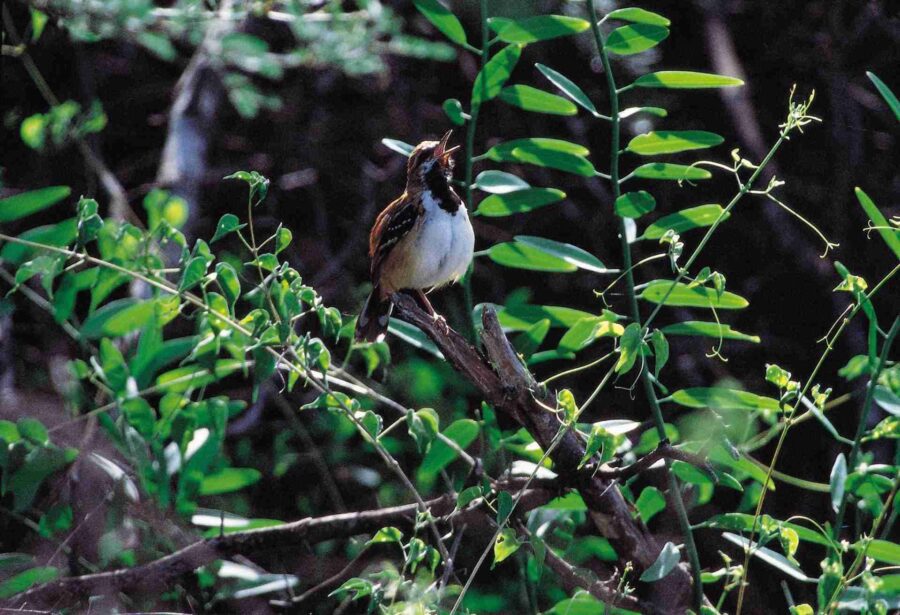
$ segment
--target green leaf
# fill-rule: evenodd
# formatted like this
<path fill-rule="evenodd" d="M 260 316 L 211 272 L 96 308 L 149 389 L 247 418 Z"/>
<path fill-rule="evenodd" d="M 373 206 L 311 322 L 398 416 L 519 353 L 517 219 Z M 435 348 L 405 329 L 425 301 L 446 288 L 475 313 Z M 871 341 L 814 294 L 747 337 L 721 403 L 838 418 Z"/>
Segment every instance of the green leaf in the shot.
<path fill-rule="evenodd" d="M 610 272 L 601 261 L 590 253 L 574 245 L 534 236 L 518 235 L 513 239 L 518 243 L 537 249 L 556 257 L 578 268 L 599 273 L 606 273 Z"/>
<path fill-rule="evenodd" d="M 498 525 L 505 524 L 513 508 L 513 499 L 509 492 L 504 491 L 500 491 L 497 496 L 497 504 L 496 502 L 497 511 L 496 520 Z"/>
<path fill-rule="evenodd" d="M 517 537 L 516 531 L 511 528 L 505 528 L 500 532 L 494 545 L 494 561 L 491 569 L 508 558 L 516 552 L 521 545 Z"/>
<path fill-rule="evenodd" d="M 154 316 L 156 303 L 152 301 L 144 301 L 134 298 L 125 298 L 108 303 L 89 316 L 84 322 L 81 329 L 81 334 L 88 339 L 98 339 L 102 337 L 120 337 L 145 326 Z"/>
<path fill-rule="evenodd" d="M 388 328 L 389 332 L 414 347 L 429 353 L 439 359 L 443 360 L 443 355 L 434 343 L 419 329 L 413 325 L 391 317 Z"/>
<path fill-rule="evenodd" d="M 721 144 L 725 140 L 720 136 L 711 132 L 695 130 L 689 131 L 653 131 L 634 137 L 627 146 L 626 150 L 642 156 L 676 153 L 686 151 L 706 148 Z"/>
<path fill-rule="evenodd" d="M 731 216 L 730 212 L 726 213 L 724 209 L 718 204 L 706 204 L 685 209 L 673 214 L 662 217 L 648 227 L 642 237 L 646 239 L 658 239 L 664 236 L 667 230 L 671 229 L 679 234 L 691 229 L 712 226 L 718 219 L 726 220 Z"/>
<path fill-rule="evenodd" d="M 442 440 L 435 440 L 423 459 L 417 473 L 417 480 L 421 483 L 431 484 L 442 470 L 459 456 L 457 451 Z M 457 444 L 460 449 L 466 449 L 477 437 L 480 429 L 477 421 L 470 419 L 459 419 L 451 424 L 444 430 L 443 435 Z"/>
<path fill-rule="evenodd" d="M 660 372 L 669 359 L 669 344 L 663 332 L 657 329 L 651 336 L 651 343 L 653 347 L 655 359 L 654 364 L 654 374 L 658 380 Z"/>
<path fill-rule="evenodd" d="M 636 54 L 654 47 L 669 36 L 669 29 L 663 26 L 641 23 L 618 27 L 610 33 L 607 39 L 606 48 L 611 53 L 624 56 Z"/>
<path fill-rule="evenodd" d="M 632 107 L 622 110 L 619 114 L 620 119 L 625 119 L 633 115 L 640 113 L 645 113 L 659 117 L 667 117 L 667 110 L 661 107 L 645 106 L 643 107 Z"/>
<path fill-rule="evenodd" d="M 49 443 L 49 434 L 45 426 L 37 419 L 30 417 L 18 419 L 16 425 L 16 429 L 21 437 L 37 445 L 44 445 Z"/>
<path fill-rule="evenodd" d="M 680 560 L 680 554 L 676 546 L 671 542 L 667 542 L 663 547 L 653 564 L 644 571 L 640 576 L 640 580 L 644 582 L 656 582 L 666 577 L 678 564 Z"/>
<path fill-rule="evenodd" d="M 521 213 L 526 213 L 539 208 L 565 199 L 566 195 L 563 191 L 551 188 L 528 188 L 505 194 L 492 194 L 480 202 L 476 211 L 480 215 L 488 217 L 501 217 Z"/>
<path fill-rule="evenodd" d="M 413 0 L 415 6 L 425 17 L 431 23 L 443 34 L 450 40 L 455 43 L 463 46 L 467 44 L 467 37 L 462 25 L 456 16 L 449 10 L 436 0 Z"/>
<path fill-rule="evenodd" d="M 77 232 L 77 223 L 75 218 L 71 218 L 54 225 L 46 225 L 30 229 L 19 235 L 21 239 L 41 244 L 59 247 L 69 246 L 75 239 Z M 38 249 L 14 243 L 6 243 L 0 250 L 0 259 L 14 265 L 19 265 L 33 258 L 38 253 Z"/>
<path fill-rule="evenodd" d="M 680 390 L 673 393 L 669 399 L 679 405 L 691 408 L 709 408 L 721 410 L 753 410 L 776 411 L 780 409 L 778 400 L 745 391 L 716 387 L 695 387 Z"/>
<path fill-rule="evenodd" d="M 506 103 L 527 111 L 549 114 L 570 116 L 577 114 L 577 107 L 570 101 L 564 98 L 527 85 L 518 84 L 503 88 L 498 97 Z"/>
<path fill-rule="evenodd" d="M 548 272 L 571 272 L 577 270 L 577 266 L 537 248 L 517 242 L 507 242 L 493 245 L 488 252 L 490 259 L 499 264 L 507 267 Z"/>
<path fill-rule="evenodd" d="M 583 91 L 583 90 L 562 74 L 545 65 L 539 63 L 535 65 L 542 74 L 555 86 L 573 101 L 594 115 L 598 114 L 596 108 L 592 102 Z"/>
<path fill-rule="evenodd" d="M 465 124 L 466 116 L 463 110 L 461 102 L 457 99 L 446 99 L 442 105 L 442 108 L 450 121 L 457 126 L 461 126 Z"/>
<path fill-rule="evenodd" d="M 59 577 L 59 571 L 56 567 L 37 567 L 29 569 L 3 581 L 0 585 L 0 599 L 6 599 L 24 591 L 35 585 L 46 583 L 54 580 Z"/>
<path fill-rule="evenodd" d="M 549 319 L 542 319 L 526 329 L 512 342 L 517 352 L 527 358 L 536 352 L 550 330 L 550 323 Z"/>
<path fill-rule="evenodd" d="M 500 92 L 503 86 L 509 78 L 518 61 L 521 54 L 521 45 L 512 44 L 504 48 L 488 61 L 484 68 L 476 77 L 472 90 L 471 104 L 473 108 L 496 97 Z"/>
<path fill-rule="evenodd" d="M 148 30 L 144 30 L 137 33 L 136 37 L 139 43 L 146 49 L 159 58 L 165 61 L 173 61 L 177 56 L 177 51 L 171 41 L 165 35 Z"/>
<path fill-rule="evenodd" d="M 744 341 L 755 343 L 760 343 L 760 337 L 739 332 L 731 328 L 729 324 L 699 321 L 686 321 L 662 327 L 662 332 L 668 335 L 697 336 Z"/>
<path fill-rule="evenodd" d="M 691 181 L 708 179 L 712 176 L 710 172 L 700 167 L 661 162 L 644 164 L 640 166 L 633 171 L 633 176 L 645 179 L 674 180 L 681 181 L 686 180 Z"/>
<path fill-rule="evenodd" d="M 646 525 L 654 516 L 665 509 L 666 503 L 663 493 L 656 487 L 650 486 L 643 489 L 635 504 L 641 519 Z"/>
<path fill-rule="evenodd" d="M 204 496 L 213 495 L 217 495 L 234 492 L 254 484 L 260 480 L 262 476 L 258 470 L 251 468 L 225 468 L 216 473 L 204 477 L 200 485 L 200 489 L 199 494 Z"/>
<path fill-rule="evenodd" d="M 497 33 L 499 40 L 508 43 L 517 43 L 526 44 L 575 34 L 585 31 L 590 27 L 590 23 L 581 19 L 558 15 L 540 15 L 520 20 L 489 19 L 488 22 L 491 28 Z"/>
<path fill-rule="evenodd" d="M 881 562 L 895 566 L 900 566 L 900 544 L 887 540 L 877 539 L 870 542 L 866 551 L 867 556 L 875 559 Z M 855 543 L 852 547 L 856 550 L 860 550 L 861 546 Z"/>
<path fill-rule="evenodd" d="M 745 538 L 728 532 L 723 532 L 723 537 L 735 544 L 744 548 L 745 551 L 749 549 L 753 556 L 787 574 L 793 578 L 800 581 L 810 583 L 815 583 L 817 579 L 813 579 L 804 574 L 798 567 L 790 562 L 782 555 L 772 550 L 765 547 L 761 547 L 756 543 Z"/>
<path fill-rule="evenodd" d="M 513 157 L 520 162 L 556 169 L 585 177 L 592 177 L 597 173 L 589 160 L 581 156 L 565 152 L 546 150 L 522 148 L 516 148 L 513 152 Z"/>
<path fill-rule="evenodd" d="M 546 611 L 546 615 L 598 615 L 606 612 L 606 605 L 595 598 L 586 592 L 577 593 L 571 598 L 564 599 L 554 605 L 550 610 Z"/>
<path fill-rule="evenodd" d="M 378 530 L 370 540 L 366 542 L 366 545 L 389 543 L 399 543 L 403 537 L 403 533 L 397 527 L 385 527 Z"/>
<path fill-rule="evenodd" d="M 867 194 L 861 188 L 855 187 L 855 193 L 858 200 L 880 235 L 888 246 L 894 253 L 900 260 L 900 228 L 892 225 L 888 222 L 886 218 Z"/>
<path fill-rule="evenodd" d="M 223 215 L 218 222 L 216 230 L 210 242 L 213 243 L 230 233 L 245 227 L 247 224 L 240 224 L 238 217 L 233 214 L 228 213 Z"/>
<path fill-rule="evenodd" d="M 607 19 L 615 19 L 634 23 L 663 26 L 670 26 L 670 20 L 662 15 L 640 8 L 630 7 L 613 10 L 607 15 Z"/>
<path fill-rule="evenodd" d="M 839 509 L 844 497 L 847 474 L 847 463 L 844 454 L 840 453 L 836 458 L 831 470 L 829 483 L 832 508 L 836 513 Z"/>
<path fill-rule="evenodd" d="M 636 323 L 631 323 L 625 329 L 620 340 L 619 357 L 615 366 L 615 372 L 618 374 L 624 374 L 631 370 L 635 363 L 640 353 L 640 347 L 642 338 L 641 333 L 641 327 Z"/>
<path fill-rule="evenodd" d="M 649 88 L 693 89 L 731 87 L 744 85 L 742 80 L 732 77 L 708 73 L 688 71 L 661 71 L 643 75 L 636 80 L 633 85 L 638 87 Z"/>
<path fill-rule="evenodd" d="M 559 343 L 558 350 L 565 352 L 569 351 L 576 352 L 586 347 L 601 337 L 615 337 L 623 335 L 625 328 L 621 325 L 604 318 L 591 316 L 578 321 L 564 334 Z"/>
<path fill-rule="evenodd" d="M 522 330 L 543 319 L 549 319 L 552 327 L 561 327 L 570 328 L 584 318 L 596 317 L 592 314 L 584 311 L 561 306 L 554 306 L 519 304 L 502 308 L 498 313 L 500 324 L 505 328 L 513 330 Z"/>
<path fill-rule="evenodd" d="M 408 157 L 414 151 L 414 146 L 399 140 L 387 138 L 382 138 L 381 143 L 387 148 L 395 152 Z"/>
<path fill-rule="evenodd" d="M 53 186 L 17 194 L 0 200 L 0 223 L 7 223 L 33 214 L 57 203 L 70 195 L 71 189 L 66 186 Z"/>
<path fill-rule="evenodd" d="M 229 263 L 221 262 L 216 265 L 216 281 L 222 290 L 228 304 L 229 309 L 233 311 L 235 303 L 240 296 L 240 282 L 236 270 Z"/>
<path fill-rule="evenodd" d="M 647 284 L 639 296 L 643 300 L 658 304 L 663 302 L 663 298 L 668 294 L 664 302 L 667 306 L 725 309 L 741 309 L 746 307 L 750 304 L 746 299 L 736 294 L 726 291 L 719 296 L 715 289 L 704 287 L 692 287 L 683 283 L 675 283 L 673 290 L 669 294 L 669 289 L 674 285 L 672 280 L 653 280 Z"/>
<path fill-rule="evenodd" d="M 888 105 L 895 115 L 898 121 L 900 121 L 900 101 L 890 88 L 879 78 L 873 72 L 867 71 L 866 74 L 873 83 Z"/>
<path fill-rule="evenodd" d="M 277 230 L 275 236 L 275 244 L 274 253 L 277 254 L 281 252 L 288 247 L 292 240 L 293 235 L 290 229 L 280 226 Z"/>
<path fill-rule="evenodd" d="M 651 194 L 642 190 L 635 192 L 629 192 L 618 197 L 615 202 L 614 208 L 617 215 L 628 218 L 636 219 L 655 209 L 656 205 L 656 200 Z"/>
<path fill-rule="evenodd" d="M 121 408 L 127 422 L 143 437 L 147 440 L 152 436 L 155 424 L 156 418 L 155 414 L 149 403 L 143 398 L 138 397 L 129 399 L 122 403 Z"/>
<path fill-rule="evenodd" d="M 530 188 L 530 185 L 524 180 L 512 174 L 500 171 L 490 170 L 480 172 L 476 178 L 474 186 L 480 190 L 495 194 L 505 194 Z"/>
<path fill-rule="evenodd" d="M 585 156 L 589 154 L 589 150 L 582 145 L 559 139 L 534 137 L 518 139 L 502 142 L 490 148 L 484 155 L 486 157 L 497 162 L 516 162 L 520 160 L 513 154 L 517 150 L 544 150 L 567 153 L 579 156 Z"/>

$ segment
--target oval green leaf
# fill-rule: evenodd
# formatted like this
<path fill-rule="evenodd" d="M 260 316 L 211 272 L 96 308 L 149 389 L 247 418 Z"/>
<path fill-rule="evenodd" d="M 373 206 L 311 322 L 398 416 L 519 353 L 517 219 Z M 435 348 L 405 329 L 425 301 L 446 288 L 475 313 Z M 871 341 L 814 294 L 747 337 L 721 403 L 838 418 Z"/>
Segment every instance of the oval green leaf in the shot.
<path fill-rule="evenodd" d="M 516 161 L 554 169 L 575 174 L 584 177 L 592 177 L 597 174 L 591 162 L 582 156 L 558 151 L 523 148 L 515 148 L 511 154 Z"/>
<path fill-rule="evenodd" d="M 541 15 L 520 20 L 501 20 L 489 19 L 489 24 L 496 33 L 501 41 L 508 43 L 520 43 L 524 44 L 566 36 L 582 32 L 590 27 L 590 22 L 581 19 L 558 15 Z"/>
<path fill-rule="evenodd" d="M 489 257 L 495 262 L 507 267 L 548 272 L 569 272 L 576 271 L 577 267 L 563 259 L 552 255 L 542 250 L 517 242 L 507 242 L 494 245 L 488 252 Z"/>
<path fill-rule="evenodd" d="M 506 194 L 525 189 L 530 188 L 530 184 L 517 176 L 502 171 L 488 170 L 480 173 L 476 178 L 474 186 L 480 190 L 495 194 Z"/>
<path fill-rule="evenodd" d="M 667 117 L 667 110 L 660 107 L 646 106 L 644 107 L 632 107 L 622 110 L 619 114 L 619 116 L 622 120 L 638 113 L 645 113 L 659 117 Z"/>
<path fill-rule="evenodd" d="M 442 108 L 450 121 L 457 126 L 462 126 L 466 120 L 462 105 L 460 101 L 456 99 L 446 99 L 442 105 Z"/>
<path fill-rule="evenodd" d="M 460 45 L 466 45 L 467 41 L 466 33 L 457 17 L 448 9 L 436 0 L 413 0 L 414 4 L 421 14 L 451 41 Z"/>
<path fill-rule="evenodd" d="M 476 214 L 491 217 L 501 217 L 521 213 L 525 213 L 546 205 L 554 203 L 566 198 L 566 194 L 560 190 L 549 188 L 529 188 L 506 194 L 493 194 L 482 200 L 477 209 Z"/>
<path fill-rule="evenodd" d="M 515 237 L 516 242 L 534 248 L 563 260 L 578 268 L 605 274 L 610 272 L 600 260 L 588 252 L 574 245 L 540 237 L 520 235 Z"/>
<path fill-rule="evenodd" d="M 642 190 L 635 192 L 630 192 L 622 195 L 616 199 L 614 207 L 616 214 L 620 216 L 635 219 L 655 209 L 656 205 L 655 198 L 648 192 Z"/>
<path fill-rule="evenodd" d="M 639 166 L 633 173 L 635 177 L 646 179 L 673 180 L 679 181 L 686 180 L 690 181 L 710 179 L 711 173 L 705 169 L 693 166 L 682 165 L 669 163 L 649 163 Z"/>
<path fill-rule="evenodd" d="M 75 218 L 70 218 L 54 225 L 41 226 L 27 230 L 19 236 L 21 239 L 45 245 L 60 247 L 68 246 L 75 240 L 77 233 L 77 222 Z M 40 250 L 22 244 L 6 243 L 0 251 L 0 259 L 15 265 L 19 265 L 33 259 Z"/>
<path fill-rule="evenodd" d="M 703 287 L 692 287 L 680 282 L 676 283 L 670 294 L 669 290 L 674 282 L 670 280 L 655 280 L 648 283 L 639 296 L 643 300 L 658 304 L 662 302 L 664 297 L 669 293 L 664 302 L 667 306 L 725 309 L 741 309 L 746 307 L 750 304 L 746 299 L 736 294 L 726 291 L 719 297 L 714 289 Z"/>
<path fill-rule="evenodd" d="M 525 330 L 535 323 L 545 319 L 549 320 L 552 327 L 560 327 L 569 328 L 575 325 L 579 320 L 596 316 L 585 311 L 561 306 L 553 306 L 521 304 L 501 308 L 498 312 L 498 319 L 504 328 L 512 330 Z"/>
<path fill-rule="evenodd" d="M 655 46 L 669 36 L 669 29 L 663 26 L 638 23 L 617 28 L 610 33 L 607 39 L 606 47 L 610 53 L 623 56 L 637 54 Z"/>
<path fill-rule="evenodd" d="M 778 400 L 745 391 L 716 387 L 695 387 L 677 391 L 671 395 L 670 400 L 682 406 L 693 408 L 708 408 L 724 410 L 753 410 L 776 411 L 780 408 Z"/>
<path fill-rule="evenodd" d="M 679 234 L 690 229 L 712 226 L 719 219 L 726 220 L 730 215 L 719 204 L 706 204 L 685 209 L 673 214 L 662 217 L 648 227 L 642 237 L 646 239 L 660 239 L 670 228 Z"/>
<path fill-rule="evenodd" d="M 498 97 L 506 103 L 530 112 L 569 116 L 577 114 L 577 108 L 574 103 L 564 98 L 527 85 L 518 84 L 503 88 Z"/>
<path fill-rule="evenodd" d="M 856 186 L 855 191 L 856 196 L 862 207 L 885 242 L 898 258 L 900 258 L 900 228 L 891 225 L 883 214 L 867 194 L 860 188 Z"/>
<path fill-rule="evenodd" d="M 760 343 L 760 337 L 743 333 L 733 329 L 729 324 L 699 321 L 686 321 L 662 327 L 662 331 L 667 335 L 708 337 L 718 339 L 723 339 L 745 341 L 755 343 Z"/>
<path fill-rule="evenodd" d="M 544 150 L 562 152 L 582 156 L 589 155 L 589 150 L 584 146 L 564 140 L 549 138 L 523 138 L 503 142 L 493 146 L 483 156 L 498 162 L 515 162 L 519 160 L 513 154 L 515 149 L 534 150 Z"/>
<path fill-rule="evenodd" d="M 493 99 L 499 94 L 503 86 L 509 78 L 518 61 L 521 54 L 521 46 L 514 44 L 506 47 L 489 60 L 483 69 L 476 77 L 472 89 L 471 106 L 475 107 L 486 101 Z"/>
<path fill-rule="evenodd" d="M 594 105 L 580 87 L 559 72 L 545 65 L 539 63 L 535 65 L 542 74 L 555 86 L 573 101 L 588 111 L 595 115 L 598 113 Z"/>
<path fill-rule="evenodd" d="M 622 335 L 626 329 L 621 325 L 600 317 L 587 317 L 576 322 L 563 336 L 558 345 L 558 350 L 562 352 L 577 352 L 588 346 L 597 339 L 603 337 L 617 337 Z"/>
<path fill-rule="evenodd" d="M 217 495 L 234 492 L 256 483 L 261 479 L 262 475 L 258 470 L 251 468 L 225 468 L 218 472 L 204 477 L 200 485 L 200 495 L 206 496 L 213 495 Z"/>
<path fill-rule="evenodd" d="M 417 472 L 417 480 L 421 483 L 432 483 L 440 471 L 458 457 L 458 452 L 440 438 L 432 443 Z M 479 431 L 479 424 L 473 419 L 461 419 L 452 423 L 443 431 L 443 435 L 457 444 L 460 449 L 465 449 L 477 438 Z"/>
<path fill-rule="evenodd" d="M 662 15 L 640 8 L 632 7 L 627 7 L 614 10 L 607 15 L 607 19 L 615 19 L 635 23 L 662 26 L 670 26 L 670 20 Z"/>
<path fill-rule="evenodd" d="M 655 562 L 643 572 L 640 577 L 641 581 L 650 583 L 658 581 L 664 578 L 671 573 L 678 564 L 680 560 L 680 554 L 678 548 L 671 542 L 667 542 L 663 547 Z"/>
<path fill-rule="evenodd" d="M 652 88 L 685 89 L 698 89 L 743 86 L 743 81 L 736 78 L 717 74 L 688 71 L 660 71 L 640 76 L 633 84 L 635 87 Z"/>
<path fill-rule="evenodd" d="M 720 136 L 712 132 L 691 130 L 693 131 L 654 131 L 634 137 L 626 147 L 627 151 L 644 156 L 651 155 L 676 153 L 686 151 L 706 148 L 721 144 L 725 140 Z"/>
<path fill-rule="evenodd" d="M 28 216 L 51 206 L 69 196 L 71 189 L 66 186 L 51 186 L 14 195 L 0 200 L 0 223 L 7 223 Z"/>
<path fill-rule="evenodd" d="M 144 301 L 134 298 L 124 298 L 107 304 L 96 311 L 87 318 L 81 328 L 81 334 L 88 339 L 98 339 L 102 337 L 118 337 L 142 328 L 153 318 L 155 311 L 155 301 Z"/>

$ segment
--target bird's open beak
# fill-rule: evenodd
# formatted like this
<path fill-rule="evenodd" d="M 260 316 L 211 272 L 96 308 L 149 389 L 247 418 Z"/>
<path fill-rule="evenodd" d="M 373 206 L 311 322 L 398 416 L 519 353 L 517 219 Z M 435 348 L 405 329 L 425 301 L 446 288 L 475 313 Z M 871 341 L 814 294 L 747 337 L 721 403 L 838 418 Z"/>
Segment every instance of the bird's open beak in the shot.
<path fill-rule="evenodd" d="M 452 134 L 452 130 L 448 130 L 440 141 L 436 149 L 435 153 L 438 158 L 444 161 L 446 161 L 452 153 L 459 149 L 460 146 L 455 146 L 448 149 L 447 145 Z"/>

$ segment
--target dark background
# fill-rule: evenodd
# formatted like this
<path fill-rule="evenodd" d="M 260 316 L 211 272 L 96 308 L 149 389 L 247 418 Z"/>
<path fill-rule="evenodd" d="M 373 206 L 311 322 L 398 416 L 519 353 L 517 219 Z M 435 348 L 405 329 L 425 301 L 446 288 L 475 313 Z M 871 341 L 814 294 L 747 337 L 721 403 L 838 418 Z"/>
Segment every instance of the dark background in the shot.
<path fill-rule="evenodd" d="M 868 220 L 853 196 L 853 186 L 863 187 L 888 216 L 900 214 L 897 123 L 864 74 L 872 70 L 897 91 L 899 20 L 892 2 L 710 1 L 639 3 L 672 19 L 671 36 L 651 53 L 613 63 L 620 86 L 649 69 L 687 69 L 743 75 L 747 85 L 739 92 L 634 90 L 625 94 L 623 105 L 653 104 L 669 109 L 668 118 L 624 122 L 624 139 L 652 128 L 710 130 L 727 139 L 707 156 L 729 165 L 728 150 L 739 146 L 744 156 L 758 161 L 777 137 L 792 83 L 800 96 L 817 91 L 812 113 L 822 118 L 783 147 L 770 170 L 788 183 L 778 191 L 783 201 L 814 222 L 839 248 L 821 260 L 823 247 L 810 230 L 761 197 L 747 197 L 709 245 L 699 263 L 726 274 L 729 289 L 751 300 L 749 309 L 721 315 L 736 329 L 762 336 L 762 344 L 725 343 L 726 362 L 705 357 L 710 343 L 700 338 L 677 338 L 664 383 L 672 390 L 733 379 L 752 391 L 768 395 L 763 365 L 776 362 L 804 380 L 825 347 L 819 341 L 850 299 L 832 291 L 839 281 L 831 260 L 838 260 L 873 284 L 892 266 L 892 256 L 879 240 L 862 232 Z M 357 78 L 333 69 L 288 71 L 282 81 L 260 83 L 283 98 L 283 109 L 246 121 L 224 102 L 210 129 L 209 161 L 188 230 L 195 236 L 209 237 L 222 213 L 244 211 L 244 191 L 221 177 L 239 169 L 257 170 L 273 182 L 259 225 L 272 229 L 281 221 L 295 233 L 288 259 L 334 306 L 354 315 L 367 291 L 366 235 L 376 212 L 403 190 L 404 159 L 379 144 L 384 136 L 413 143 L 442 134 L 450 125 L 439 106 L 447 97 L 465 100 L 478 66 L 473 55 L 461 51 L 456 61 L 446 63 L 387 56 L 385 73 Z M 191 54 L 187 47 L 178 61 L 166 64 L 127 42 L 75 43 L 51 24 L 31 54 L 60 99 L 101 100 L 110 122 L 95 143 L 127 191 L 132 208 L 141 213 L 140 200 L 155 184 L 174 88 Z M 482 164 L 475 169 L 498 168 L 519 174 L 536 186 L 561 187 L 569 198 L 530 215 L 476 220 L 477 250 L 525 233 L 570 242 L 593 252 L 610 267 L 621 266 L 609 191 L 606 184 L 531 166 Z M 47 108 L 16 58 L 2 57 L 3 192 L 61 183 L 106 202 L 75 147 L 42 155 L 24 146 L 17 133 L 21 119 Z M 57 413 L 52 374 L 62 359 L 78 356 L 78 348 L 59 335 L 50 318 L 16 297 L 12 344 L 21 411 Z M 601 307 L 593 292 L 609 282 L 589 273 L 541 274 L 504 268 L 482 257 L 476 261 L 472 285 L 475 302 L 502 302 L 511 291 L 526 288 L 535 303 L 572 306 L 595 312 Z M 530 136 L 556 137 L 586 144 L 597 169 L 608 171 L 608 130 L 584 117 L 563 118 L 520 112 L 498 102 L 486 105 L 480 118 L 476 152 L 499 140 Z M 606 110 L 605 82 L 588 33 L 578 37 L 528 46 L 511 81 L 552 89 L 533 66 L 537 61 L 558 69 L 583 87 L 601 111 Z M 431 360 L 393 341 L 394 367 L 375 375 L 399 401 L 440 409 L 476 407 L 449 373 L 443 387 L 423 383 L 416 365 Z M 777 467 L 795 476 L 825 483 L 838 447 L 816 421 L 797 426 Z M 321 514 L 330 507 L 300 466 L 296 473 L 257 488 L 251 501 L 255 517 L 293 518 L 301 495 Z M 734 179 L 719 173 L 715 179 L 693 186 L 633 183 L 655 193 L 658 215 L 700 203 L 727 203 L 734 191 Z M 829 519 L 828 497 L 780 485 L 767 501 L 767 511 L 781 519 L 794 514 Z M 835 374 L 851 356 L 865 352 L 865 333 L 861 320 L 850 325 L 818 379 L 838 395 L 856 389 Z M 596 417 L 646 420 L 650 414 L 640 394 L 610 388 L 595 404 Z M 751 603 L 759 613 L 784 608 L 778 574 L 753 565 Z M 263 407 L 234 437 L 263 448 L 285 419 L 275 407 Z M 406 31 L 436 40 L 441 37 L 407 2 L 386 2 L 406 18 Z M 454 288 L 435 295 L 435 306 L 458 326 L 463 314 L 462 290 Z M 698 533 L 704 564 L 716 568 L 719 548 L 735 553 L 712 532 Z M 860 401 L 836 409 L 831 419 L 843 434 L 852 431 Z M 453 2 L 472 40 L 477 38 L 477 2 Z M 725 490 L 694 518 L 735 509 L 739 497 Z M 596 372 L 565 381 L 581 400 L 596 386 Z M 350 509 L 372 504 L 374 495 L 354 487 L 343 494 Z M 875 302 L 881 315 L 897 311 L 896 284 Z M 667 264 L 660 260 L 638 271 L 639 281 L 668 276 Z M 250 29 L 276 45 L 285 33 L 259 22 Z M 820 554 L 808 547 L 800 562 L 816 575 Z M 495 14 L 515 16 L 523 7 L 510 1 L 496 3 Z M 636 261 L 657 251 L 657 246 L 643 241 L 636 246 Z M 570 365 L 550 362 L 535 370 L 543 378 Z M 27 15 L 20 4 L 8 3 L 17 24 L 24 25 Z M 661 324 L 686 318 L 687 312 L 663 310 Z M 535 2 L 535 12 L 561 12 L 557 2 Z M 653 521 L 661 533 L 675 530 L 674 520 Z M 688 254 L 699 238 L 696 232 L 684 235 Z M 729 39 L 739 66 L 725 57 Z M 771 448 L 757 451 L 757 458 L 769 460 Z M 797 586 L 797 602 L 811 599 Z M 639 161 L 624 156 L 626 171 Z M 615 310 L 627 311 L 620 295 Z"/>

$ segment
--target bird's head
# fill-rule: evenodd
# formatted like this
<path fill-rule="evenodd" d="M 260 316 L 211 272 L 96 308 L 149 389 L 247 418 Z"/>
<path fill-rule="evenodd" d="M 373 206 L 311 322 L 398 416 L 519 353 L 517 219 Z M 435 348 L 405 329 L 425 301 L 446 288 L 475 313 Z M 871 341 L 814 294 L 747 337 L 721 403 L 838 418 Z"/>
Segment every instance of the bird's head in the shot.
<path fill-rule="evenodd" d="M 436 180 L 446 182 L 451 179 L 454 162 L 452 155 L 460 146 L 447 147 L 452 131 L 446 132 L 440 141 L 424 141 L 418 144 L 410 155 L 408 162 L 408 186 L 418 186 L 422 187 L 432 185 Z"/>

